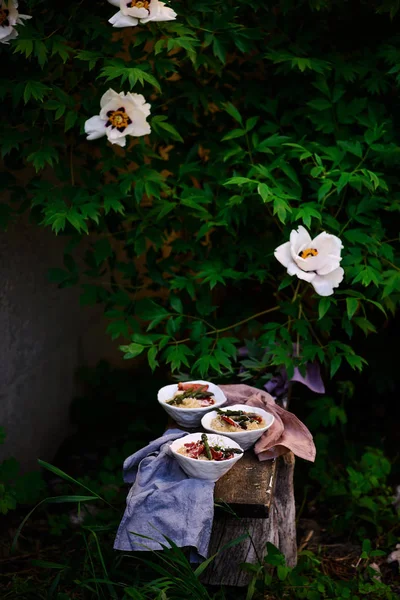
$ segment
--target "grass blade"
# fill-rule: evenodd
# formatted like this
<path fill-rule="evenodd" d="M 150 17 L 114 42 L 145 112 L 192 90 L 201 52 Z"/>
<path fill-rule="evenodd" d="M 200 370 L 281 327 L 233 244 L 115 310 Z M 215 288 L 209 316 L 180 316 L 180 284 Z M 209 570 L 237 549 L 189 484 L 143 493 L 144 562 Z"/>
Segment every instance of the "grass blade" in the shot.
<path fill-rule="evenodd" d="M 83 488 L 115 510 L 117 510 L 103 498 L 94 491 L 89 488 L 82 483 L 72 477 L 57 467 L 39 459 L 38 460 L 39 465 L 46 469 L 65 480 L 69 482 L 79 486 Z"/>

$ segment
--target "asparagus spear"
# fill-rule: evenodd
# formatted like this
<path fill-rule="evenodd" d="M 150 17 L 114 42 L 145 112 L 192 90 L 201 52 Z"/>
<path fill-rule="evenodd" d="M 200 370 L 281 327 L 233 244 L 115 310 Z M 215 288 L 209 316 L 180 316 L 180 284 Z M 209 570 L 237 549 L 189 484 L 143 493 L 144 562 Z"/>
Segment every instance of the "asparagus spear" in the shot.
<path fill-rule="evenodd" d="M 241 454 L 243 453 L 243 450 L 240 450 L 236 448 L 225 448 L 224 451 L 224 453 L 228 453 Z"/>
<path fill-rule="evenodd" d="M 227 410 L 217 409 L 218 414 L 219 414 L 230 417 L 233 416 L 241 416 L 245 415 L 244 411 L 239 410 L 237 411 L 233 411 Z"/>
<path fill-rule="evenodd" d="M 212 460 L 212 456 L 209 444 L 207 435 L 204 432 L 201 437 L 201 439 L 204 445 L 206 455 L 209 460 Z"/>
<path fill-rule="evenodd" d="M 185 398 L 199 398 L 199 399 L 212 397 L 214 395 L 210 392 L 208 392 L 201 389 L 196 389 L 192 388 L 186 391 L 181 394 L 179 394 L 168 401 L 166 403 L 170 405 L 177 405 L 181 404 Z"/>

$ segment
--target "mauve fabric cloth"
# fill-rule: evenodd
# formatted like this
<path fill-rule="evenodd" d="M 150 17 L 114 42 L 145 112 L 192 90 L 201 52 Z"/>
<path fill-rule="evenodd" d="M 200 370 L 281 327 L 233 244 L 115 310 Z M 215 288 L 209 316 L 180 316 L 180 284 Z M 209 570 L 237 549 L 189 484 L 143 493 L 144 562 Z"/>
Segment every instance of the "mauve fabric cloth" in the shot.
<path fill-rule="evenodd" d="M 192 553 L 192 562 L 199 562 L 199 557 L 207 557 L 214 512 L 214 483 L 198 479 L 190 478 L 183 472 L 178 463 L 169 452 L 169 444 L 175 440 L 188 434 L 180 429 L 169 429 L 163 436 L 153 441 L 147 446 L 126 459 L 123 466 L 124 481 L 133 484 L 128 494 L 126 509 L 118 530 L 114 544 L 114 549 L 126 551 L 149 550 L 161 550 L 160 542 L 168 546 L 164 536 L 170 538 L 180 547 L 194 547 L 198 554 Z M 152 538 L 151 540 L 136 536 L 129 532 L 133 532 Z"/>
<path fill-rule="evenodd" d="M 220 385 L 221 389 L 227 397 L 227 402 L 224 406 L 236 404 L 247 404 L 251 406 L 263 408 L 274 416 L 275 420 L 271 427 L 267 430 L 255 444 L 254 450 L 260 461 L 272 459 L 286 453 L 290 450 L 297 456 L 309 461 L 314 462 L 316 454 L 316 450 L 312 435 L 306 426 L 292 413 L 287 411 L 276 404 L 272 396 L 266 392 L 244 384 L 235 385 Z"/>

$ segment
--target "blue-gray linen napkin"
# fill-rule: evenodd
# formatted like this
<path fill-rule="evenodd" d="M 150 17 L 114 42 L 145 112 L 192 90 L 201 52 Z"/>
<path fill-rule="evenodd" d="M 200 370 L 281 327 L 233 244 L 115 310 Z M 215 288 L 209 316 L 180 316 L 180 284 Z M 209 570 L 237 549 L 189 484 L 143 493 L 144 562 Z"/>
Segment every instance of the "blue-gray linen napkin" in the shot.
<path fill-rule="evenodd" d="M 188 434 L 178 429 L 169 429 L 159 438 L 126 459 L 123 466 L 124 481 L 133 484 L 128 494 L 126 509 L 118 530 L 114 545 L 115 549 L 124 551 L 161 550 L 160 542 L 169 546 L 163 536 L 168 537 L 180 547 L 191 547 L 197 550 L 198 556 L 192 552 L 192 560 L 206 558 L 211 534 L 214 509 L 213 493 L 215 484 L 212 482 L 188 477 L 170 453 L 169 445 L 175 440 Z M 134 535 L 131 532 L 152 538 L 150 540 Z"/>

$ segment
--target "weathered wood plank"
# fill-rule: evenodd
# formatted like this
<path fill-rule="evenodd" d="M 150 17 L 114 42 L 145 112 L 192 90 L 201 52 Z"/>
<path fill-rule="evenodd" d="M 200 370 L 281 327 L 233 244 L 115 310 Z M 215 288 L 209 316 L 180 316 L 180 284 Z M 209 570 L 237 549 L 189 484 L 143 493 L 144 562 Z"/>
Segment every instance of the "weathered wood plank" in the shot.
<path fill-rule="evenodd" d="M 268 516 L 274 486 L 276 467 L 276 461 L 266 461 L 260 462 L 255 455 L 252 449 L 245 452 L 243 458 L 234 465 L 231 470 L 216 483 L 214 496 L 216 503 L 220 500 L 229 505 L 238 516 L 258 518 L 264 518 Z"/>

